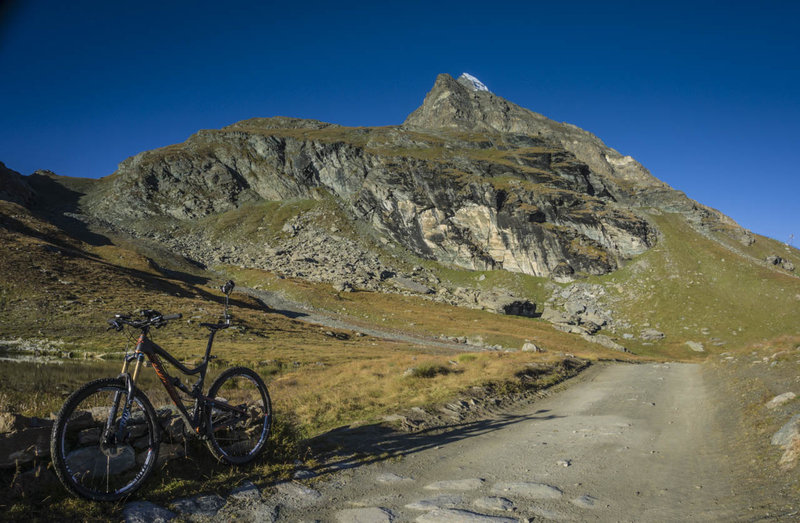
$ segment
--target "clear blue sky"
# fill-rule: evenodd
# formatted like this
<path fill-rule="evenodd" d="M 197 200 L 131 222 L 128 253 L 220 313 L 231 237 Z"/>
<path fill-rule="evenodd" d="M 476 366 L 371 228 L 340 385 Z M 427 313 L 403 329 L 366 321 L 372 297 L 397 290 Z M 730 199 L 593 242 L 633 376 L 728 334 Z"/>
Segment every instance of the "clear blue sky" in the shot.
<path fill-rule="evenodd" d="M 800 190 L 800 1 L 694 2 L 560 2 L 384 1 L 380 2 L 160 1 L 1 1 L 0 12 L 0 161 L 23 174 L 46 168 L 67 176 L 101 177 L 112 173 L 120 161 L 141 151 L 183 141 L 198 129 L 219 127 L 253 116 L 287 115 L 362 126 L 398 124 L 421 103 L 439 73 L 471 72 L 502 97 L 559 121 L 567 121 L 595 133 L 609 145 L 638 159 L 659 178 L 703 203 L 718 208 L 752 230 L 786 241 L 791 233 L 800 238 L 797 200 Z"/>

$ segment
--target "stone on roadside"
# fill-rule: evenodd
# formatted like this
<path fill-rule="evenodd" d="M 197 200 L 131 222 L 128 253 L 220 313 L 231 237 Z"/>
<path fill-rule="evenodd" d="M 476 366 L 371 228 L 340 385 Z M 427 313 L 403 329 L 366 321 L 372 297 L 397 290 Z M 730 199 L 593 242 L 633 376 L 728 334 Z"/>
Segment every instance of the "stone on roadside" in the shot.
<path fill-rule="evenodd" d="M 785 451 L 780 459 L 778 464 L 781 470 L 788 471 L 793 469 L 797 466 L 798 460 L 800 457 L 800 435 L 795 435 L 785 447 Z"/>
<path fill-rule="evenodd" d="M 181 514 L 203 517 L 213 517 L 226 503 L 225 499 L 216 494 L 195 496 L 191 498 L 182 498 L 174 501 L 170 506 L 170 508 Z"/>
<path fill-rule="evenodd" d="M 776 396 L 766 403 L 766 408 L 773 409 L 796 398 L 796 394 L 793 392 L 787 392 Z"/>
<path fill-rule="evenodd" d="M 280 500 L 293 507 L 306 507 L 318 503 L 322 498 L 322 494 L 316 490 L 294 482 L 281 482 L 274 487 Z"/>
<path fill-rule="evenodd" d="M 150 502 L 144 501 L 135 501 L 126 504 L 123 510 L 122 515 L 123 520 L 127 523 L 159 523 L 171 520 L 176 517 L 175 513 Z"/>
<path fill-rule="evenodd" d="M 293 475 L 293 479 L 308 479 L 316 477 L 316 473 L 310 470 L 306 469 L 298 469 Z"/>
<path fill-rule="evenodd" d="M 391 523 L 394 519 L 393 513 L 387 509 L 379 507 L 367 507 L 365 508 L 357 508 L 340 510 L 336 514 L 336 521 L 340 523 Z"/>
<path fill-rule="evenodd" d="M 253 501 L 261 499 L 261 493 L 257 486 L 250 481 L 244 481 L 237 487 L 230 492 L 229 498 L 238 501 Z"/>
<path fill-rule="evenodd" d="M 790 444 L 795 437 L 800 437 L 800 414 L 796 414 L 774 434 L 770 441 L 772 445 L 786 446 Z"/>

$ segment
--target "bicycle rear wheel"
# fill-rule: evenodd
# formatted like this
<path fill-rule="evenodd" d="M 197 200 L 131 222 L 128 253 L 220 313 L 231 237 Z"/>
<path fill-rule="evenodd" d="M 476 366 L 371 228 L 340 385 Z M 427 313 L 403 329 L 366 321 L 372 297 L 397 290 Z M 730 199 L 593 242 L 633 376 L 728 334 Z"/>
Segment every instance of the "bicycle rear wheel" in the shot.
<path fill-rule="evenodd" d="M 238 465 L 247 463 L 255 459 L 265 446 L 268 438 L 272 420 L 271 404 L 266 385 L 257 373 L 245 367 L 234 367 L 223 372 L 214 382 L 209 390 L 209 397 L 223 401 L 237 410 L 227 409 L 223 406 L 208 407 L 207 412 L 208 445 L 212 453 L 219 459 L 228 463 Z"/>
<path fill-rule="evenodd" d="M 136 391 L 124 428 L 120 429 L 127 392 L 124 381 L 116 378 L 107 378 L 91 382 L 83 386 L 69 397 L 56 417 L 51 437 L 51 454 L 56 474 L 67 489 L 75 494 L 95 501 L 111 501 L 120 499 L 133 493 L 147 478 L 157 461 L 160 439 L 159 427 L 156 414 L 148 399 L 140 392 Z"/>

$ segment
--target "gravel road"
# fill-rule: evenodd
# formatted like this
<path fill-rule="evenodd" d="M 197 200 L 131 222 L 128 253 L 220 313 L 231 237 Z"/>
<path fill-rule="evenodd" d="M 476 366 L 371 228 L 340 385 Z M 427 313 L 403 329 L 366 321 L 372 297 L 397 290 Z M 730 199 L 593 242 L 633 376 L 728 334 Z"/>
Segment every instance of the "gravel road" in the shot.
<path fill-rule="evenodd" d="M 769 492 L 746 490 L 741 479 L 749 473 L 742 459 L 730 459 L 729 436 L 720 426 L 729 426 L 712 394 L 701 365 L 684 364 L 596 365 L 549 397 L 516 407 L 490 419 L 413 433 L 399 433 L 380 427 L 341 431 L 333 440 L 344 446 L 334 457 L 323 462 L 317 470 L 299 471 L 296 479 L 259 491 L 253 484 L 242 486 L 227 498 L 207 496 L 172 504 L 169 508 L 189 519 L 215 520 L 371 522 L 392 521 L 445 522 L 483 522 L 561 520 L 588 521 L 791 521 L 769 511 Z M 152 521 L 157 507 L 146 507 L 141 519 L 126 508 L 127 521 Z"/>
<path fill-rule="evenodd" d="M 276 513 L 279 520 L 366 521 L 487 521 L 551 519 L 617 521 L 751 520 L 759 518 L 747 509 L 749 500 L 734 492 L 736 472 L 729 469 L 722 435 L 718 429 L 700 366 L 687 364 L 605 365 L 589 370 L 580 382 L 548 398 L 493 419 L 430 433 L 407 434 L 385 439 L 378 450 L 401 457 L 349 468 L 311 483 L 313 500 L 279 490 L 272 499 L 265 493 L 265 502 L 280 504 Z"/>

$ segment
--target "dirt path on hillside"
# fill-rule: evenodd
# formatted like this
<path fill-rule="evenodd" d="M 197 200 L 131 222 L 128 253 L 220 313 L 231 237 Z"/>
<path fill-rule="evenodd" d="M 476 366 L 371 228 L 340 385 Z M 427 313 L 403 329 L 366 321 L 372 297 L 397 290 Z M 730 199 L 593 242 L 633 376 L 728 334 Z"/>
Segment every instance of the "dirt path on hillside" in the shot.
<path fill-rule="evenodd" d="M 484 350 L 483 347 L 445 341 L 432 337 L 412 334 L 392 329 L 377 329 L 364 323 L 340 315 L 317 310 L 289 299 L 279 293 L 243 287 L 238 287 L 237 290 L 259 300 L 276 313 L 281 314 L 289 318 L 329 328 L 347 330 L 359 332 L 365 335 L 387 340 L 452 350 L 473 351 Z"/>
<path fill-rule="evenodd" d="M 554 395 L 490 419 L 419 433 L 376 433 L 374 437 L 353 434 L 349 448 L 361 454 L 330 461 L 320 468 L 328 471 L 301 485 L 297 482 L 283 484 L 263 493 L 262 501 L 250 507 L 258 517 L 283 521 L 469 521 L 588 520 L 611 521 L 758 520 L 768 515 L 757 492 L 738 492 L 737 474 L 727 458 L 726 436 L 718 428 L 719 410 L 711 400 L 701 366 L 688 364 L 603 365 L 588 370 L 575 384 Z M 372 464 L 369 456 L 380 456 Z"/>

